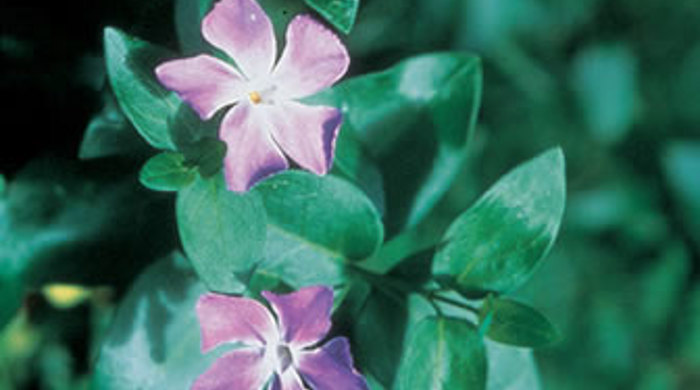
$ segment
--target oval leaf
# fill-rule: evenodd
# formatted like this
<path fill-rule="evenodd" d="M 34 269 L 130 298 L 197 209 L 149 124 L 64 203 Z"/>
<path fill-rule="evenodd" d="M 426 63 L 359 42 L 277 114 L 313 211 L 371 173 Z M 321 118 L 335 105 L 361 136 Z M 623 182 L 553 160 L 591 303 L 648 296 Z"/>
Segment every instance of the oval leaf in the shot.
<path fill-rule="evenodd" d="M 516 346 L 537 348 L 555 342 L 559 337 L 558 331 L 546 317 L 530 306 L 508 299 L 495 298 L 487 300 L 485 305 L 480 309 L 479 318 L 482 323 L 488 317 L 487 336 L 495 341 Z"/>
<path fill-rule="evenodd" d="M 174 116 L 177 111 L 180 101 L 175 94 L 171 93 L 161 86 L 155 77 L 154 69 L 157 64 L 168 56 L 167 52 L 146 42 L 130 36 L 123 32 L 114 28 L 106 28 L 104 32 L 104 43 L 107 72 L 112 88 L 121 108 L 140 134 L 154 147 L 162 149 L 174 149 L 174 144 L 170 136 L 168 125 L 169 118 Z"/>
<path fill-rule="evenodd" d="M 251 270 L 262 260 L 265 237 L 265 213 L 258 197 L 251 193 L 240 195 L 227 190 L 222 175 L 208 179 L 199 178 L 190 186 L 182 190 L 178 195 L 176 209 L 180 237 L 184 248 L 199 275 L 210 289 L 221 292 L 230 293 L 242 292 L 244 288 L 241 282 L 245 281 Z"/>
<path fill-rule="evenodd" d="M 190 167 L 184 166 L 185 158 L 181 153 L 173 152 L 163 152 L 149 159 L 142 168 L 140 172 L 139 179 L 142 184 L 150 189 L 158 191 L 176 191 L 184 187 L 193 182 L 196 177 L 195 171 Z"/>
<path fill-rule="evenodd" d="M 378 212 L 364 193 L 344 180 L 331 176 L 320 177 L 303 171 L 286 171 L 261 182 L 252 191 L 260 195 L 267 214 L 267 229 L 266 260 L 261 269 L 279 276 L 294 287 L 315 283 L 334 284 L 343 280 L 343 268 L 347 262 L 362 259 L 372 255 L 383 241 L 383 226 Z"/>
<path fill-rule="evenodd" d="M 556 147 L 521 165 L 503 177 L 484 194 L 476 203 L 454 221 L 443 238 L 443 244 L 434 257 L 433 273 L 440 282 L 457 290 L 470 297 L 482 297 L 488 292 L 506 292 L 518 287 L 529 277 L 534 268 L 550 249 L 557 235 L 564 209 L 565 197 L 565 177 L 563 152 Z"/>
<path fill-rule="evenodd" d="M 399 367 L 396 388 L 400 390 L 407 389 L 485 389 L 486 383 L 487 365 L 485 348 L 483 342 L 476 329 L 467 322 L 460 319 L 440 317 L 428 317 L 417 324 L 410 332 L 403 358 Z"/>

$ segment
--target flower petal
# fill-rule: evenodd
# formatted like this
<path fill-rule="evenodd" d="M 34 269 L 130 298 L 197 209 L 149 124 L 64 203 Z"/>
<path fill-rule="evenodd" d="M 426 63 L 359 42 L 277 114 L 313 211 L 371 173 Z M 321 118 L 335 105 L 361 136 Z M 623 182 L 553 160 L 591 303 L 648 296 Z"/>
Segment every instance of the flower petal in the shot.
<path fill-rule="evenodd" d="M 319 175 L 327 173 L 333 162 L 336 138 L 342 121 L 342 116 L 339 110 L 332 107 L 320 106 L 310 106 L 292 101 L 287 101 L 266 108 L 269 113 L 267 119 L 271 125 L 271 130 L 274 140 L 287 155 L 302 167 Z"/>
<path fill-rule="evenodd" d="M 232 389 L 247 390 L 258 390 L 264 385 L 272 374 L 273 368 L 267 365 L 264 356 L 264 351 L 260 349 L 245 348 L 247 349 L 238 349 L 224 355 L 217 359 L 207 371 L 196 379 L 192 386 L 192 390 L 228 390 Z"/>
<path fill-rule="evenodd" d="M 343 337 L 338 337 L 331 340 L 322 347 L 315 350 L 302 352 L 298 359 L 298 372 L 303 378 L 305 382 L 315 389 L 353 390 L 368 389 L 365 379 L 353 368 L 352 358 L 350 352 L 348 340 Z"/>
<path fill-rule="evenodd" d="M 155 70 L 157 77 L 161 83 L 171 90 L 176 92 L 180 98 L 192 106 L 202 119 L 209 119 L 221 108 L 235 102 L 245 93 L 243 80 L 240 74 L 231 66 L 216 58 L 206 55 L 201 55 L 194 57 L 169 61 L 159 65 Z"/>
<path fill-rule="evenodd" d="M 270 74 L 276 55 L 276 41 L 272 25 L 269 18 L 255 0 L 220 0 L 204 18 L 202 24 L 202 34 L 208 42 L 222 50 L 232 58 L 247 77 L 252 79 Z"/>
<path fill-rule="evenodd" d="M 277 316 L 283 340 L 295 348 L 302 348 L 316 343 L 326 335 L 331 326 L 330 312 L 333 304 L 333 293 L 330 288 L 323 286 L 305 287 L 291 294 L 277 295 L 268 291 L 263 291 L 262 295 L 268 300 Z"/>
<path fill-rule="evenodd" d="M 224 118 L 221 125 L 219 136 L 227 145 L 227 150 L 224 160 L 224 173 L 228 188 L 233 191 L 242 192 L 247 190 L 260 180 L 274 173 L 288 168 L 288 163 L 271 137 L 268 129 L 268 125 L 261 107 L 253 107 L 247 103 L 241 103 L 231 109 Z"/>
<path fill-rule="evenodd" d="M 299 375 L 296 370 L 290 367 L 282 375 L 276 374 L 270 386 L 270 390 L 304 390 L 305 388 L 303 383 Z"/>
<path fill-rule="evenodd" d="M 331 85 L 341 78 L 347 70 L 350 62 L 350 58 L 344 45 L 334 33 L 307 15 L 299 15 L 290 22 L 286 35 L 286 46 L 280 60 L 275 69 L 273 75 L 276 84 L 280 90 L 278 93 L 288 99 L 306 97 Z"/>
<path fill-rule="evenodd" d="M 201 296 L 197 302 L 196 309 L 200 325 L 202 338 L 202 351 L 206 352 L 223 343 L 230 342 L 240 342 L 248 345 L 261 346 L 265 344 L 267 340 L 274 340 L 278 338 L 276 325 L 273 317 L 266 307 L 253 299 L 209 293 Z"/>

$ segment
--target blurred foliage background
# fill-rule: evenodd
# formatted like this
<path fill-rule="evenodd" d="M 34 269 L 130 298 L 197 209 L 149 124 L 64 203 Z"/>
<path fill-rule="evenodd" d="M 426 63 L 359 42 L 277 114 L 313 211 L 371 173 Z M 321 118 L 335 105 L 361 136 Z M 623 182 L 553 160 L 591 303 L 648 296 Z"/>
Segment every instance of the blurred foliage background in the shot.
<path fill-rule="evenodd" d="M 345 39 L 353 56 L 352 75 L 383 69 L 410 55 L 445 50 L 470 50 L 484 58 L 484 97 L 471 159 L 460 181 L 441 208 L 461 211 L 504 172 L 546 148 L 561 144 L 567 157 L 568 195 L 564 226 L 553 251 L 518 298 L 534 303 L 562 329 L 563 341 L 537 353 L 544 389 L 700 389 L 700 57 L 700 3 L 693 0 L 512 0 L 362 0 L 355 28 Z M 31 223 L 20 224 L 25 234 L 43 240 L 47 254 L 34 262 L 50 265 L 59 256 L 76 256 L 70 249 L 52 247 L 50 227 L 62 232 L 74 222 L 76 212 L 99 201 L 137 203 L 129 215 L 138 216 L 142 206 L 172 214 L 171 201 L 139 187 L 135 174 L 146 153 L 118 163 L 77 163 L 84 132 L 91 126 L 128 126 L 109 98 L 102 58 L 102 27 L 120 25 L 133 34 L 176 49 L 172 0 L 103 2 L 54 2 L 49 5 L 5 0 L 1 16 L 0 53 L 3 59 L 1 80 L 5 137 L 0 154 L 0 194 L 6 181 L 20 182 L 38 206 Z M 133 260 L 117 274 L 97 280 L 50 275 L 4 267 L 0 274 L 0 314 L 8 318 L 0 334 L 0 388 L 70 389 L 84 385 L 94 352 L 92 340 L 98 340 L 116 301 L 141 264 Z M 155 231 L 145 221 L 130 232 L 105 227 L 113 216 L 108 214 L 90 219 L 99 233 L 129 243 L 130 235 Z M 24 292 L 14 284 L 19 274 L 33 289 L 26 295 L 18 315 L 8 298 Z M 45 288 L 47 282 L 80 283 L 89 287 L 84 291 L 63 290 L 50 295 Z M 50 205 L 62 202 L 66 191 L 84 203 L 65 205 L 66 216 L 49 215 Z M 106 189 L 99 184 L 106 165 L 119 183 Z M 60 183 L 43 180 L 48 166 L 63 172 Z M 108 261 L 113 263 L 130 256 L 128 247 L 121 245 Z M 7 237 L 2 237 L 0 256 L 19 249 Z M 75 232 L 68 238 L 98 243 L 99 237 Z M 75 177 L 90 178 L 91 188 L 71 186 Z M 68 297 L 71 304 L 62 306 L 55 297 Z M 150 255 L 166 252 L 155 244 Z M 2 204 L 0 215 L 13 205 Z M 141 143 L 133 137 L 122 142 Z"/>

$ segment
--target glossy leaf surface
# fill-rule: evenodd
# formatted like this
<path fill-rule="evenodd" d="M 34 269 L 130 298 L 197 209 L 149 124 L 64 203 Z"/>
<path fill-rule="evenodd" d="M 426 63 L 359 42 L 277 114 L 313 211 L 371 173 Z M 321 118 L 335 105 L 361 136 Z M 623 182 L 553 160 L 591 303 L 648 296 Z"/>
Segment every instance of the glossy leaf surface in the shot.
<path fill-rule="evenodd" d="M 410 332 L 403 357 L 398 372 L 396 389 L 486 389 L 487 364 L 485 348 L 483 342 L 476 329 L 462 319 L 439 317 L 428 317 L 417 324 Z"/>
<path fill-rule="evenodd" d="M 148 188 L 159 191 L 176 191 L 184 187 L 193 182 L 196 178 L 196 173 L 193 168 L 185 165 L 185 159 L 182 154 L 175 152 L 164 152 L 149 159 L 140 171 L 139 179 L 142 184 Z"/>
<path fill-rule="evenodd" d="M 487 292 L 506 292 L 518 287 L 529 277 L 535 267 L 550 249 L 558 232 L 564 209 L 565 189 L 564 157 L 560 149 L 552 149 L 521 165 L 503 177 L 495 184 L 472 206 L 455 220 L 445 234 L 442 245 L 435 255 L 433 265 L 433 273 L 439 281 L 468 295 L 482 296 Z"/>
<path fill-rule="evenodd" d="M 480 58 L 466 53 L 439 53 L 415 57 L 404 61 L 384 71 L 352 78 L 313 99 L 344 109 L 344 126 L 352 127 L 371 153 L 377 160 L 384 179 L 387 198 L 387 221 L 391 230 L 416 225 L 425 218 L 450 187 L 458 172 L 462 168 L 480 104 L 482 76 Z"/>
<path fill-rule="evenodd" d="M 305 0 L 305 3 L 315 10 L 336 28 L 346 34 L 347 34 L 351 31 L 354 24 L 359 4 L 359 0 Z"/>
<path fill-rule="evenodd" d="M 343 266 L 348 262 L 362 259 L 374 253 L 383 240 L 383 228 L 380 217 L 372 203 L 361 191 L 344 180 L 331 176 L 319 177 L 303 171 L 287 171 L 272 177 L 258 184 L 252 191 L 260 196 L 267 214 L 267 239 L 265 247 L 265 261 L 260 268 L 266 272 L 276 274 L 294 287 L 316 283 L 335 284 L 343 281 Z"/>
<path fill-rule="evenodd" d="M 154 69 L 162 61 L 169 56 L 167 52 L 144 41 L 131 36 L 115 28 L 105 28 L 104 35 L 105 59 L 107 67 L 107 72 L 112 88 L 122 110 L 142 136 L 154 147 L 162 149 L 173 149 L 175 145 L 170 135 L 169 126 L 169 119 L 175 115 L 181 102 L 176 95 L 166 90 L 156 79 Z"/>
<path fill-rule="evenodd" d="M 541 347 L 555 342 L 559 337 L 557 329 L 546 317 L 533 308 L 513 300 L 501 298 L 489 298 L 480 310 L 480 321 L 487 321 L 487 336 L 493 340 L 506 344 L 524 347 Z"/>
<path fill-rule="evenodd" d="M 262 260 L 265 237 L 265 212 L 258 197 L 253 194 L 237 194 L 226 189 L 223 179 L 220 175 L 207 179 L 199 178 L 190 186 L 179 192 L 177 200 L 177 218 L 181 241 L 198 274 L 209 288 L 216 291 L 229 293 L 242 292 L 245 287 L 240 283 L 245 280 L 250 271 Z"/>

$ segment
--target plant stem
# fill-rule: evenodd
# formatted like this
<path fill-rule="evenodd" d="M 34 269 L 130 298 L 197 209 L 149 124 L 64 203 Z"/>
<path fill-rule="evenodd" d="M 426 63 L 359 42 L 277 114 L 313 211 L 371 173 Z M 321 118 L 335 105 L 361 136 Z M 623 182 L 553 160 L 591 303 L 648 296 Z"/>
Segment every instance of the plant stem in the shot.
<path fill-rule="evenodd" d="M 353 269 L 360 274 L 374 286 L 379 289 L 394 297 L 396 292 L 403 294 L 409 294 L 413 293 L 419 295 L 428 301 L 435 310 L 437 315 L 442 315 L 442 311 L 436 301 L 448 304 L 471 312 L 478 315 L 479 309 L 468 304 L 439 294 L 440 290 L 428 290 L 420 287 L 416 287 L 398 279 L 382 275 L 377 275 L 362 268 L 356 267 Z"/>
<path fill-rule="evenodd" d="M 466 303 L 455 300 L 451 298 L 442 296 L 437 294 L 433 292 L 428 292 L 430 298 L 442 302 L 464 309 L 478 315 L 479 309 Z"/>
<path fill-rule="evenodd" d="M 411 257 L 416 254 L 438 246 L 442 237 L 436 232 L 430 232 L 425 229 L 415 228 L 402 232 L 384 244 L 376 254 L 370 258 L 356 265 L 361 268 L 372 273 L 383 275 L 390 271 L 406 259 Z"/>

